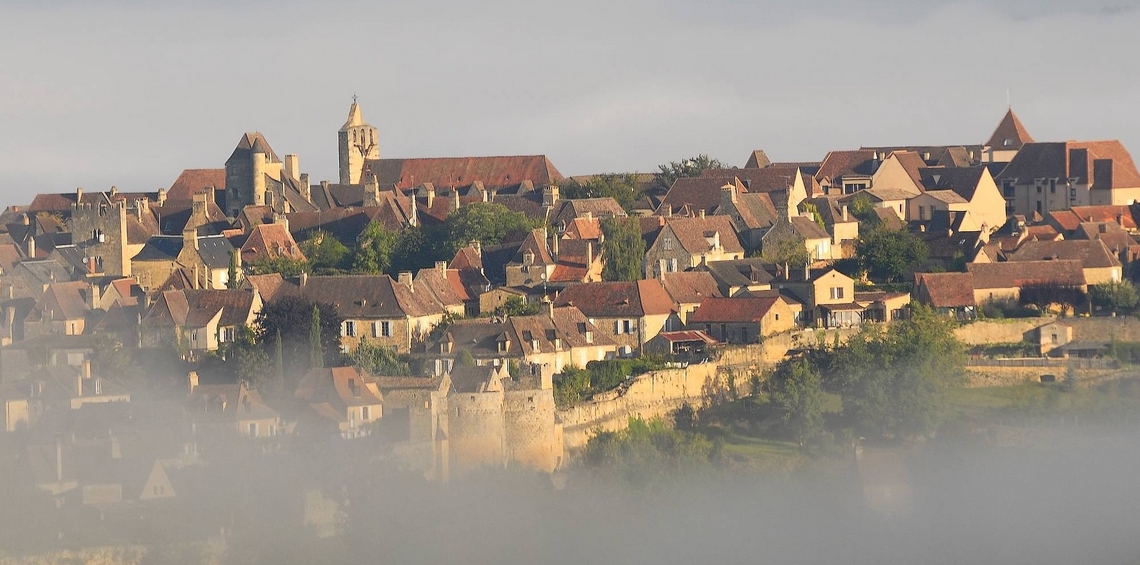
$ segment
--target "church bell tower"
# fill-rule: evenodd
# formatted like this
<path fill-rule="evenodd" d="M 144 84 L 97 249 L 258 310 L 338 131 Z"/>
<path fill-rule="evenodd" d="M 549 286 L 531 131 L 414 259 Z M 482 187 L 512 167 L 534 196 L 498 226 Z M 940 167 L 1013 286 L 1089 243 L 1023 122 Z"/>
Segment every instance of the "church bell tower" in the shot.
<path fill-rule="evenodd" d="M 347 120 L 338 133 L 340 184 L 361 184 L 362 176 L 365 161 L 379 159 L 380 155 L 378 143 L 377 129 L 363 121 L 361 110 L 354 96 L 352 105 Z"/>

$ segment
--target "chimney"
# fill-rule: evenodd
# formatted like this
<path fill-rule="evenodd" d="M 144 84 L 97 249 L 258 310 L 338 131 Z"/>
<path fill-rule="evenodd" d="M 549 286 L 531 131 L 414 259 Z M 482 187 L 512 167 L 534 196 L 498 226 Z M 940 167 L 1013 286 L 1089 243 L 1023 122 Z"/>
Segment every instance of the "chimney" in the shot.
<path fill-rule="evenodd" d="M 77 204 L 82 202 L 83 191 L 82 187 L 77 187 L 76 192 L 76 200 Z"/>
<path fill-rule="evenodd" d="M 436 195 L 434 185 L 431 183 L 426 183 L 423 185 L 426 195 L 426 204 L 429 209 L 432 208 Z"/>
<path fill-rule="evenodd" d="M 307 201 L 311 202 L 311 191 L 310 178 L 308 173 L 301 173 L 299 178 L 301 186 L 301 191 L 302 195 Z"/>
<path fill-rule="evenodd" d="M 919 228 L 920 232 L 926 232 L 926 225 L 924 224 L 920 224 Z"/>
<path fill-rule="evenodd" d="M 190 371 L 188 374 L 188 378 L 189 392 L 192 393 L 195 391 L 199 384 L 199 379 L 198 374 L 194 371 Z"/>
<path fill-rule="evenodd" d="M 593 241 L 586 241 L 586 265 L 587 271 L 592 264 L 593 260 Z"/>
<path fill-rule="evenodd" d="M 841 209 L 842 211 L 842 218 L 843 222 L 848 222 L 849 220 L 849 214 L 848 205 L 844 204 Z"/>
<path fill-rule="evenodd" d="M 300 172 L 299 167 L 299 157 L 295 154 L 286 154 L 285 159 L 284 166 L 287 176 L 292 179 L 299 179 Z"/>
<path fill-rule="evenodd" d="M 406 286 L 414 291 L 414 289 L 412 273 L 408 271 L 402 271 L 398 273 L 398 282 L 401 284 Z"/>
<path fill-rule="evenodd" d="M 703 220 L 704 219 L 706 214 L 704 209 L 702 207 L 699 211 L 699 218 Z"/>
<path fill-rule="evenodd" d="M 460 194 L 458 188 L 453 188 L 453 210 L 457 211 L 461 208 Z"/>
<path fill-rule="evenodd" d="M 559 254 L 559 241 L 560 237 L 555 229 L 551 237 L 551 248 L 552 256 L 556 261 Z"/>
<path fill-rule="evenodd" d="M 183 231 L 183 246 L 197 250 L 199 243 L 197 235 L 197 228 L 187 226 Z"/>
<path fill-rule="evenodd" d="M 727 207 L 731 204 L 735 204 L 737 201 L 736 185 L 732 183 L 727 183 L 721 187 L 722 192 L 721 195 L 721 207 L 723 208 Z"/>
<path fill-rule="evenodd" d="M 113 197 L 118 195 L 118 191 L 117 186 L 113 185 L 110 189 L 110 196 Z"/>
<path fill-rule="evenodd" d="M 554 312 L 554 306 L 553 301 L 548 298 L 544 297 L 544 301 L 546 306 L 547 314 L 549 317 L 553 318 Z"/>
<path fill-rule="evenodd" d="M 82 371 L 76 374 L 76 379 L 75 383 L 76 387 L 74 392 L 76 397 L 79 398 L 83 397 L 84 381 L 85 380 L 84 373 L 88 368 L 84 367 L 84 371 Z"/>
<path fill-rule="evenodd" d="M 476 253 L 476 255 L 480 257 L 482 256 L 481 249 L 481 242 L 478 240 L 471 240 L 470 245 Z"/>
<path fill-rule="evenodd" d="M 553 184 L 544 189 L 543 194 L 543 206 L 549 208 L 554 206 L 559 201 L 559 188 Z"/>
<path fill-rule="evenodd" d="M 287 216 L 284 214 L 279 214 L 275 213 L 273 217 L 273 223 L 283 225 L 286 231 L 289 231 L 289 222 Z"/>
<path fill-rule="evenodd" d="M 446 278 L 447 272 L 447 261 L 435 261 L 435 265 L 438 272 Z"/>
<path fill-rule="evenodd" d="M 805 262 L 803 266 L 803 269 L 804 281 L 808 281 L 810 278 L 810 264 L 809 262 Z"/>
<path fill-rule="evenodd" d="M 301 288 L 304 288 L 307 284 L 309 276 L 306 271 L 302 270 L 299 276 L 299 284 Z"/>
<path fill-rule="evenodd" d="M 1124 217 L 1123 213 L 1119 213 L 1121 214 L 1118 214 L 1116 219 L 1119 226 L 1124 227 Z"/>
<path fill-rule="evenodd" d="M 157 193 L 157 202 L 160 207 L 163 206 L 167 198 L 167 192 L 165 188 L 160 188 Z"/>

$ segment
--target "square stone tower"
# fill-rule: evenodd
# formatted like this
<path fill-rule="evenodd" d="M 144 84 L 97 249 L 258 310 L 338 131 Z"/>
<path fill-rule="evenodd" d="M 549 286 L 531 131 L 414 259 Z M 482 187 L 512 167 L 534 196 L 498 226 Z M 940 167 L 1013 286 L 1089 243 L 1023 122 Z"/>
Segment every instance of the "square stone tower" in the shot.
<path fill-rule="evenodd" d="M 113 276 L 131 276 L 131 265 L 127 250 L 127 216 L 126 201 L 120 200 L 112 202 L 78 203 L 73 205 L 70 223 L 73 244 L 82 250 L 88 263 L 89 274 L 101 273 Z"/>
<path fill-rule="evenodd" d="M 338 133 L 339 170 L 340 184 L 361 184 L 365 161 L 379 159 L 380 155 L 378 143 L 378 130 L 363 121 L 362 114 L 359 106 L 354 98 L 347 120 Z"/>

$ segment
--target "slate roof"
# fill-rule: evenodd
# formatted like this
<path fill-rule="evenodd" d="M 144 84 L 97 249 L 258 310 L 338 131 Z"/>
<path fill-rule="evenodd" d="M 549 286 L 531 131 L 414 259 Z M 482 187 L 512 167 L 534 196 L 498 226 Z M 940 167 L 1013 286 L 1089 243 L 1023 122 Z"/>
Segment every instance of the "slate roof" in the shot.
<path fill-rule="evenodd" d="M 250 317 L 253 306 L 253 293 L 245 290 L 229 289 L 214 289 L 206 290 L 201 289 L 197 290 L 169 291 L 171 292 L 181 292 L 184 297 L 188 308 L 186 324 L 191 327 L 203 327 L 220 310 L 222 314 L 219 322 L 219 326 L 235 326 L 245 324 Z"/>
<path fill-rule="evenodd" d="M 259 151 L 265 153 L 267 163 L 280 163 L 281 161 L 260 132 L 248 132 L 243 134 L 234 150 L 226 162 L 228 163 L 235 160 L 247 161 L 251 160 L 252 153 Z"/>
<path fill-rule="evenodd" d="M 1072 239 L 1079 240 L 1101 240 L 1114 253 L 1118 253 L 1136 244 L 1135 239 L 1123 228 L 1114 222 L 1082 222 L 1074 234 Z M 1052 226 L 1034 226 L 1029 228 L 1046 227 L 1052 230 Z"/>
<path fill-rule="evenodd" d="M 830 235 L 812 219 L 804 216 L 794 216 L 790 221 L 794 231 L 801 237 L 807 240 L 822 239 L 830 239 Z"/>
<path fill-rule="evenodd" d="M 635 318 L 650 315 L 666 314 L 675 311 L 672 299 L 657 279 L 628 282 L 603 282 L 576 284 L 568 287 L 558 295 L 554 302 L 555 306 L 574 306 L 587 316 L 604 318 L 627 317 Z"/>
<path fill-rule="evenodd" d="M 559 200 L 556 204 L 556 210 L 552 215 L 551 220 L 553 224 L 567 223 L 576 218 L 582 218 L 588 213 L 592 218 L 601 219 L 609 217 L 619 217 L 628 215 L 616 200 L 610 197 L 592 198 Z"/>
<path fill-rule="evenodd" d="M 475 366 L 473 367 L 454 367 L 449 375 L 452 383 L 452 391 L 459 393 L 479 393 L 502 389 L 498 381 L 499 369 L 493 366 Z"/>
<path fill-rule="evenodd" d="M 709 298 L 701 302 L 700 306 L 689 316 L 689 323 L 742 323 L 759 322 L 768 314 L 777 301 L 782 300 L 778 297 L 740 297 L 736 298 Z"/>
<path fill-rule="evenodd" d="M 229 268 L 230 260 L 231 253 L 235 253 L 235 249 L 228 239 L 222 236 L 200 236 L 198 239 L 198 253 L 205 265 L 212 269 Z"/>
<path fill-rule="evenodd" d="M 183 238 L 180 236 L 154 236 L 147 240 L 143 247 L 131 260 L 135 261 L 175 261 L 183 248 Z"/>
<path fill-rule="evenodd" d="M 523 156 L 470 157 L 452 158 L 419 158 L 366 160 L 363 175 L 375 174 L 380 184 L 391 184 L 401 188 L 409 188 L 428 183 L 441 187 L 451 187 L 468 186 L 479 180 L 487 190 L 496 191 L 500 189 L 516 187 L 524 181 L 530 181 L 536 185 L 543 186 L 556 183 L 564 178 L 544 155 Z"/>
<path fill-rule="evenodd" d="M 706 178 L 716 178 L 728 182 L 735 178 L 739 180 L 747 192 L 784 192 L 793 184 L 798 167 L 796 164 L 773 164 L 763 168 L 725 169 L 710 169 L 702 172 L 701 177 Z"/>
<path fill-rule="evenodd" d="M 758 284 L 769 284 L 775 278 L 766 267 L 762 259 L 758 258 L 747 258 L 742 260 L 708 262 L 705 266 L 711 275 L 726 288 L 733 287 L 745 287 Z"/>
<path fill-rule="evenodd" d="M 926 191 L 936 191 L 951 190 L 960 196 L 967 202 L 972 200 L 976 190 L 987 170 L 983 165 L 974 167 L 936 167 L 926 168 L 921 171 L 922 177 L 921 182 Z"/>
<path fill-rule="evenodd" d="M 873 174 L 872 163 L 876 151 L 872 150 L 861 149 L 859 150 L 833 151 L 829 152 L 822 162 L 816 178 L 821 181 L 826 179 L 833 181 L 838 178 L 851 174 L 869 176 Z"/>

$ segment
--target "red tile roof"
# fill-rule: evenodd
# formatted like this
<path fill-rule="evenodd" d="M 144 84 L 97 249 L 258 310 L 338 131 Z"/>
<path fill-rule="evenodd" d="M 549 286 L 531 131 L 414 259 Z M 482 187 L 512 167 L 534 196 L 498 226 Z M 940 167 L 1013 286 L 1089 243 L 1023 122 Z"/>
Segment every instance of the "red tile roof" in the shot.
<path fill-rule="evenodd" d="M 915 273 L 915 285 L 916 299 L 929 304 L 937 308 L 956 308 L 975 305 L 973 276 L 970 272 L 963 273 L 952 272 L 948 273 Z"/>
<path fill-rule="evenodd" d="M 272 223 L 258 225 L 253 228 L 241 249 L 241 258 L 243 263 L 251 263 L 260 259 L 274 259 L 282 257 L 297 261 L 304 261 L 305 257 L 293 237 L 286 228 L 284 224 Z"/>
<path fill-rule="evenodd" d="M 781 298 L 774 296 L 764 297 L 710 298 L 701 302 L 700 306 L 689 316 L 689 323 L 760 322 L 764 317 Z"/>
<path fill-rule="evenodd" d="M 167 191 L 166 196 L 167 200 L 192 200 L 193 195 L 207 188 L 212 187 L 220 191 L 225 189 L 226 180 L 225 169 L 184 169 Z"/>
<path fill-rule="evenodd" d="M 661 279 L 663 286 L 675 304 L 697 304 L 708 298 L 722 296 L 716 280 L 709 271 L 688 271 L 684 272 L 664 273 Z"/>
<path fill-rule="evenodd" d="M 1010 108 L 997 127 L 989 140 L 985 145 L 998 150 L 1007 150 L 1020 149 L 1026 144 L 1034 141 L 1025 128 L 1019 119 Z"/>
<path fill-rule="evenodd" d="M 967 268 L 973 279 L 975 289 L 1001 289 L 1018 288 L 1029 285 L 1054 283 L 1056 284 L 1082 286 L 1086 284 L 1081 262 L 1077 260 L 1053 260 L 1049 261 L 1028 261 L 985 263 L 969 263 Z"/>
<path fill-rule="evenodd" d="M 592 317 L 609 318 L 667 314 L 675 310 L 671 299 L 659 281 L 654 279 L 631 282 L 606 282 L 575 284 L 560 293 L 555 300 L 555 306 L 574 306 L 586 315 Z"/>
<path fill-rule="evenodd" d="M 1078 260 L 1084 268 L 1098 268 L 1121 267 L 1120 263 L 1104 241 L 1098 240 L 1074 240 L 1055 241 L 1027 241 L 1015 252 L 1008 257 L 1009 262 L 1063 260 Z"/>
<path fill-rule="evenodd" d="M 1063 142 L 1027 143 L 998 176 L 998 185 L 1005 179 L 1018 179 L 1023 184 L 1042 178 L 1076 179 L 1079 184 L 1088 184 L 1094 189 L 1131 188 L 1140 187 L 1140 173 L 1128 152 L 1118 140 L 1079 142 L 1073 141 Z"/>
<path fill-rule="evenodd" d="M 491 190 L 517 186 L 524 181 L 531 181 L 535 186 L 554 184 L 563 178 L 546 156 L 542 155 L 526 156 L 507 156 L 485 157 L 389 159 L 370 160 L 365 162 L 365 175 L 375 174 L 380 184 L 393 184 L 401 188 L 409 188 L 428 183 L 444 188 L 465 187 L 477 181 L 482 182 L 485 188 Z"/>

